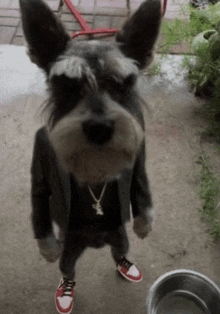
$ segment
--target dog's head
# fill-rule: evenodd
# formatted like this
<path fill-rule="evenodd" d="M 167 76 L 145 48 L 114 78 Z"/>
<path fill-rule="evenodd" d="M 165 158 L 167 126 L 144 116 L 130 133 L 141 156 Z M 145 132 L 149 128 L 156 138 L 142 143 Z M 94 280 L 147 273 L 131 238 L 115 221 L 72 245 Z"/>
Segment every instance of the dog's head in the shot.
<path fill-rule="evenodd" d="M 144 138 L 144 125 L 138 97 L 135 86 L 140 69 L 151 61 L 153 48 L 158 34 L 161 17 L 161 0 L 148 0 L 143 3 L 138 10 L 125 24 L 122 29 L 117 35 L 114 43 L 92 40 L 82 41 L 72 40 L 61 23 L 45 3 L 41 0 L 20 0 L 23 29 L 29 48 L 29 54 L 32 61 L 45 70 L 50 93 L 48 104 L 50 111 L 50 117 L 48 123 L 49 138 L 56 153 L 66 170 L 71 173 L 80 181 L 92 184 L 111 180 L 115 178 L 127 167 L 131 167 L 138 153 Z"/>

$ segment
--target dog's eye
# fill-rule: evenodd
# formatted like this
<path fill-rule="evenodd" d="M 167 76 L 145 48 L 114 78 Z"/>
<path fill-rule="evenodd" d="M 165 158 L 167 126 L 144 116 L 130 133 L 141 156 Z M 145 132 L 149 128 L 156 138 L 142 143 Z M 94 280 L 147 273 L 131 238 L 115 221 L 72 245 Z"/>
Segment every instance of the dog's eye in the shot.
<path fill-rule="evenodd" d="M 124 85 L 127 87 L 133 87 L 135 84 L 137 79 L 136 75 L 132 74 L 131 74 L 125 78 L 124 81 Z"/>
<path fill-rule="evenodd" d="M 123 92 L 124 86 L 123 87 L 123 82 L 112 78 L 112 79 L 107 80 L 107 85 L 106 85 L 108 89 L 113 90 L 116 92 Z"/>
<path fill-rule="evenodd" d="M 62 94 L 66 96 L 71 95 L 79 95 L 81 91 L 84 84 L 83 83 L 82 79 L 70 78 L 64 75 L 56 76 L 56 75 L 52 77 L 51 82 L 54 88 L 52 89 L 54 90 L 61 95 Z"/>
<path fill-rule="evenodd" d="M 132 74 L 123 79 L 121 78 L 115 78 L 113 77 L 105 79 L 103 84 L 103 88 L 107 90 L 111 95 L 113 98 L 117 97 L 117 100 L 121 100 L 118 98 L 124 97 L 133 87 L 136 81 L 136 76 Z"/>
<path fill-rule="evenodd" d="M 103 84 L 103 88 L 107 89 L 111 91 L 114 91 L 114 93 L 120 92 L 121 93 L 126 92 L 128 88 L 130 88 L 135 84 L 136 80 L 136 76 L 132 74 L 123 79 L 124 78 L 111 77 L 105 78 Z"/>

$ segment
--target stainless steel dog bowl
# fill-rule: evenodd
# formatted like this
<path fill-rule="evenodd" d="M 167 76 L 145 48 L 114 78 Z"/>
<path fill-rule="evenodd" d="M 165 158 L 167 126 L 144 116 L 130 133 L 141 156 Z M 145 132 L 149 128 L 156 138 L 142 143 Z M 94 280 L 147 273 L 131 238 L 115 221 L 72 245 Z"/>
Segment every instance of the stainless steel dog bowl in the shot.
<path fill-rule="evenodd" d="M 195 271 L 182 269 L 169 272 L 157 279 L 150 289 L 147 297 L 146 306 L 147 314 L 220 314 L 220 290 L 218 286 L 207 277 Z"/>

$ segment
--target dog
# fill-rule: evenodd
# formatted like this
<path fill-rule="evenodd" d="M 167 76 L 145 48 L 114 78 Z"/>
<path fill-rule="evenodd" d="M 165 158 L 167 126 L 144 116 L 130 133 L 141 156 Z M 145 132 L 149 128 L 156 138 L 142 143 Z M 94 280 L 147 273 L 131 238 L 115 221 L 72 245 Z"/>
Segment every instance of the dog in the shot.
<path fill-rule="evenodd" d="M 152 61 L 154 47 L 159 31 L 161 20 L 161 0 L 146 0 L 128 20 L 117 34 L 114 42 L 107 42 L 96 40 L 72 40 L 62 24 L 46 4 L 41 0 L 20 0 L 20 5 L 23 30 L 28 46 L 29 58 L 40 68 L 44 70 L 50 96 L 45 108 L 49 114 L 47 124 L 36 132 L 31 170 L 32 221 L 34 234 L 38 244 L 40 252 L 50 263 L 60 258 L 61 280 L 56 292 L 56 307 L 59 313 L 68 313 L 72 312 L 75 287 L 75 263 L 87 247 L 100 248 L 107 244 L 111 246 L 111 252 L 118 271 L 128 280 L 138 282 L 142 280 L 142 274 L 137 267 L 126 259 L 129 247 L 129 243 L 124 224 L 130 220 L 130 210 L 134 218 L 133 229 L 137 236 L 144 239 L 152 228 L 153 220 L 153 207 L 149 184 L 145 168 L 145 129 L 142 108 L 136 85 L 141 70 Z M 60 228 L 60 240 L 54 237 L 53 222 L 57 223 Z"/>

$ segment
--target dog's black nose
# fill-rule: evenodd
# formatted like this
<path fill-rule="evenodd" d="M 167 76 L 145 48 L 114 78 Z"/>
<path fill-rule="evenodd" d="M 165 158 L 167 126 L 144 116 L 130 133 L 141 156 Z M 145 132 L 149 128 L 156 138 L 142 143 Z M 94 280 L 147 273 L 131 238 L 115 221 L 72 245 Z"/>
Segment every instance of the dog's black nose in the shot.
<path fill-rule="evenodd" d="M 97 121 L 97 120 L 90 119 L 85 121 L 82 124 L 82 128 L 85 135 L 87 139 L 90 143 L 102 145 L 111 139 L 114 129 L 114 121 L 108 120 Z"/>

